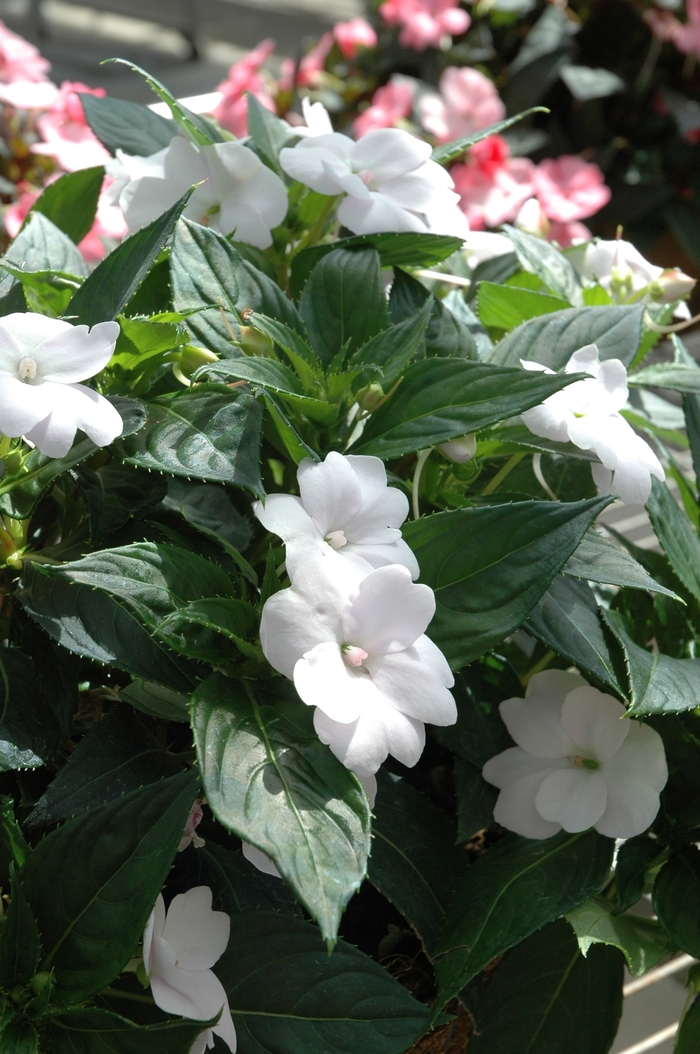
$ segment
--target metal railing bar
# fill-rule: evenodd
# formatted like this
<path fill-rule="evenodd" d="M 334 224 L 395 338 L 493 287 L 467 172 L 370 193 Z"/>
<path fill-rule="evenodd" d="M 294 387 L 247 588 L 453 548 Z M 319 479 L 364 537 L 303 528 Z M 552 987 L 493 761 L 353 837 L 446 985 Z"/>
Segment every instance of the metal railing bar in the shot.
<path fill-rule="evenodd" d="M 667 1040 L 673 1038 L 677 1033 L 679 1026 L 679 1021 L 675 1023 L 631 1046 L 618 1053 L 621 1054 L 645 1054 L 657 1047 Z"/>
<path fill-rule="evenodd" d="M 693 964 L 696 960 L 689 955 L 684 954 L 659 967 L 650 971 L 642 977 L 635 979 L 623 987 L 623 997 L 626 998 L 666 977 L 686 968 Z"/>

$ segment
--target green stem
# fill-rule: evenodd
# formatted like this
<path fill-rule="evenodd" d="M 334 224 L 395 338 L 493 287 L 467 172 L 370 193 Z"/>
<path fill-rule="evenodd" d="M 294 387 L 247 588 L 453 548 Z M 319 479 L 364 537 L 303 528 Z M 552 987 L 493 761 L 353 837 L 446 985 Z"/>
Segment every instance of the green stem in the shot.
<path fill-rule="evenodd" d="M 555 655 L 555 651 L 548 650 L 543 657 L 528 670 L 521 678 L 521 682 L 525 688 L 532 677 L 548 667 Z"/>
<path fill-rule="evenodd" d="M 513 454 L 511 457 L 487 485 L 482 492 L 482 497 L 495 492 L 502 482 L 527 454 L 527 450 Z"/>
<path fill-rule="evenodd" d="M 419 505 L 420 489 L 420 481 L 423 468 L 431 453 L 433 448 L 431 447 L 418 452 L 416 465 L 413 478 L 412 499 L 412 508 L 414 521 L 420 518 L 420 509 Z"/>
<path fill-rule="evenodd" d="M 295 247 L 290 255 L 290 260 L 294 258 L 299 252 L 308 247 L 315 245 L 324 231 L 330 216 L 333 211 L 338 200 L 338 196 L 330 196 L 324 206 L 320 214 L 311 228 Z"/>

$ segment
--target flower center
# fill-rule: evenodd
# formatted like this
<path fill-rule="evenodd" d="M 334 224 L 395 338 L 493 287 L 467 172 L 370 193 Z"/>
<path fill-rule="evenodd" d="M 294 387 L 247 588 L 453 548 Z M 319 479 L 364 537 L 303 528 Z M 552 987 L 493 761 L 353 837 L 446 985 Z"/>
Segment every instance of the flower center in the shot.
<path fill-rule="evenodd" d="M 329 533 L 324 539 L 333 549 L 337 550 L 343 547 L 347 544 L 347 540 L 342 530 L 336 530 Z"/>
<path fill-rule="evenodd" d="M 577 755 L 572 758 L 574 764 L 579 767 L 583 767 L 592 770 L 597 770 L 600 766 L 599 762 L 589 758 L 585 758 L 579 755 Z"/>
<path fill-rule="evenodd" d="M 37 370 L 37 363 L 32 357 L 25 357 L 20 362 L 18 368 L 18 374 L 20 379 L 24 381 L 29 381 L 36 378 Z"/>
<path fill-rule="evenodd" d="M 343 659 L 346 665 L 353 668 L 359 668 L 368 657 L 368 653 L 363 649 L 357 646 L 347 645 L 343 645 L 341 648 Z"/>

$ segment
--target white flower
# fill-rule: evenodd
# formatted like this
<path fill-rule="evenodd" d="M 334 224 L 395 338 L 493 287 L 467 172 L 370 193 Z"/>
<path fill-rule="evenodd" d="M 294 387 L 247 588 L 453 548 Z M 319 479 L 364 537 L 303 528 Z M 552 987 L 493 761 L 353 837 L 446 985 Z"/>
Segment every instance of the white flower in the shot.
<path fill-rule="evenodd" d="M 197 799 L 191 808 L 178 847 L 178 852 L 184 851 L 191 843 L 196 848 L 201 848 L 206 844 L 205 840 L 196 834 L 196 829 L 203 818 L 203 810 L 199 799 Z"/>
<path fill-rule="evenodd" d="M 211 910 L 212 892 L 208 886 L 198 886 L 174 897 L 166 913 L 162 894 L 158 899 L 144 930 L 143 947 L 144 966 L 149 979 L 154 1003 L 165 1012 L 196 1020 L 209 1020 L 222 1011 L 218 1024 L 202 1033 L 192 1047 L 191 1054 L 200 1054 L 214 1043 L 213 1034 L 220 1036 L 232 1052 L 236 1052 L 236 1035 L 225 990 L 211 968 L 225 951 L 229 940 L 230 920 L 226 913 Z"/>
<path fill-rule="evenodd" d="M 95 391 L 77 382 L 91 377 L 101 371 L 112 357 L 120 326 L 115 322 L 98 323 L 89 330 L 87 326 L 73 326 L 66 322 L 28 312 L 10 314 L 0 318 L 0 433 L 13 438 L 23 436 L 50 457 L 62 457 L 68 453 L 78 429 L 82 429 L 97 446 L 109 445 L 123 430 L 123 422 L 115 408 Z"/>
<path fill-rule="evenodd" d="M 271 229 L 283 222 L 288 206 L 287 192 L 281 179 L 263 164 L 254 152 L 239 142 L 228 142 L 197 146 L 183 137 L 175 136 L 166 148 L 146 158 L 117 152 L 117 160 L 107 163 L 108 173 L 115 181 L 108 191 L 110 203 L 119 203 L 131 232 L 148 223 L 172 205 L 193 185 L 198 183 L 183 214 L 188 219 L 204 224 L 225 235 L 235 233 L 236 239 L 265 249 L 272 244 Z"/>
<path fill-rule="evenodd" d="M 328 111 L 321 101 L 313 102 L 307 97 L 303 97 L 301 101 L 302 114 L 306 125 L 299 125 L 291 126 L 291 130 L 294 135 L 306 137 L 316 137 L 333 133 L 333 127 Z"/>
<path fill-rule="evenodd" d="M 537 198 L 532 197 L 525 201 L 519 210 L 514 221 L 514 226 L 519 229 L 534 236 L 546 239 L 550 228 L 549 220 Z"/>
<path fill-rule="evenodd" d="M 591 281 L 597 281 L 619 303 L 635 300 L 670 302 L 688 296 L 697 282 L 677 269 L 664 269 L 648 262 L 631 243 L 622 239 L 593 241 L 587 245 L 579 268 L 582 277 Z M 576 264 L 577 254 L 572 254 L 572 260 Z"/>
<path fill-rule="evenodd" d="M 413 578 L 418 578 L 419 570 L 415 555 L 401 537 L 400 527 L 408 513 L 408 499 L 400 490 L 388 487 L 385 467 L 380 458 L 331 452 L 321 464 L 305 458 L 298 467 L 299 496 L 273 494 L 254 504 L 255 515 L 266 529 L 280 536 L 286 544 L 286 568 L 292 579 L 300 564 L 311 558 L 327 556 L 335 551 L 355 562 L 364 571 L 390 564 L 402 564 L 409 569 Z"/>
<path fill-rule="evenodd" d="M 389 753 L 408 766 L 414 765 L 422 753 L 425 737 L 424 722 L 447 726 L 456 720 L 456 706 L 448 689 L 455 681 L 441 651 L 424 633 L 435 612 L 435 598 L 429 586 L 412 584 L 409 570 L 397 564 L 378 568 L 365 576 L 351 562 L 331 554 L 331 558 L 310 560 L 298 567 L 291 587 L 270 597 L 263 610 L 260 633 L 263 651 L 271 665 L 293 681 L 302 701 L 316 708 L 313 722 L 320 738 L 346 766 L 361 777 L 374 774 Z"/>
<path fill-rule="evenodd" d="M 461 464 L 471 461 L 475 457 L 477 446 L 477 439 L 475 434 L 471 433 L 460 438 L 449 441 L 438 446 L 438 450 L 442 453 L 444 457 L 454 463 Z"/>
<path fill-rule="evenodd" d="M 562 829 L 575 833 L 593 827 L 602 834 L 614 838 L 628 838 L 644 832 L 654 819 L 659 809 L 659 796 L 668 776 L 662 739 L 654 730 L 633 720 L 623 720 L 626 711 L 618 701 L 590 686 L 579 675 L 553 669 L 531 677 L 524 698 L 512 698 L 500 703 L 501 716 L 517 745 L 490 759 L 483 768 L 483 777 L 501 789 L 494 812 L 497 823 L 528 838 L 549 838 Z"/>
<path fill-rule="evenodd" d="M 459 197 L 450 190 L 454 184 L 446 170 L 430 159 L 431 147 L 401 129 L 380 129 L 371 132 L 356 142 L 343 134 L 335 133 L 305 138 L 291 148 L 280 150 L 280 165 L 290 176 L 320 193 L 328 195 L 346 194 L 337 211 L 338 220 L 356 234 L 367 234 L 379 232 L 424 231 L 429 230 L 426 215 L 458 203 Z"/>
<path fill-rule="evenodd" d="M 592 343 L 574 353 L 565 367 L 565 373 L 585 372 L 594 376 L 572 384 L 547 399 L 540 405 L 523 413 L 522 418 L 527 427 L 536 435 L 560 442 L 570 441 L 581 449 L 594 451 L 601 463 L 591 465 L 593 479 L 602 493 L 616 493 L 626 503 L 646 503 L 651 489 L 651 475 L 663 481 L 665 472 L 653 451 L 618 412 L 628 399 L 627 372 L 621 360 L 611 358 L 600 363 L 597 346 Z M 520 360 L 525 369 L 553 372 L 538 363 Z"/>
<path fill-rule="evenodd" d="M 485 231 L 471 231 L 466 239 L 461 251 L 470 268 L 474 269 L 482 262 L 513 252 L 513 245 L 509 238 L 501 234 Z"/>

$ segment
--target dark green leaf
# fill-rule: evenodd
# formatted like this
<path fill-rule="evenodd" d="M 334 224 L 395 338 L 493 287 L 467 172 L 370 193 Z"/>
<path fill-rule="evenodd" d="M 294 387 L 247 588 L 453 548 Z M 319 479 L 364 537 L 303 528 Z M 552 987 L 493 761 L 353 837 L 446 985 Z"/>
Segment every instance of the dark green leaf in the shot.
<path fill-rule="evenodd" d="M 476 1027 L 469 1041 L 470 1054 L 585 1054 L 606 1054 L 613 1042 L 617 1030 L 622 1008 L 623 965 L 621 956 L 610 948 L 596 947 L 584 959 L 566 922 L 560 919 L 542 929 L 509 953 L 492 974 L 474 1011 Z"/>
<path fill-rule="evenodd" d="M 167 753 L 127 706 L 115 706 L 91 728 L 40 799 L 25 823 L 29 828 L 61 822 L 120 796 L 179 771 L 179 765 L 173 756 Z"/>
<path fill-rule="evenodd" d="M 426 351 L 427 355 L 450 356 L 467 359 L 478 359 L 475 341 L 467 324 L 442 301 L 432 297 L 424 285 L 401 269 L 396 269 L 390 297 L 390 307 L 392 322 L 397 323 L 409 319 L 430 301 L 431 305 L 430 321 L 425 336 Z"/>
<path fill-rule="evenodd" d="M 509 252 L 478 263 L 471 276 L 471 286 L 466 292 L 467 299 L 472 301 L 477 294 L 480 283 L 486 281 L 502 284 L 518 273 L 522 273 L 518 259 L 514 252 Z"/>
<path fill-rule="evenodd" d="M 174 121 L 188 139 L 200 145 L 223 142 L 224 138 L 217 126 L 202 116 L 194 113 L 177 100 L 167 88 L 153 76 L 131 61 L 121 58 L 108 60 L 126 67 L 141 75 L 152 90 L 170 109 Z"/>
<path fill-rule="evenodd" d="M 498 789 L 484 780 L 480 770 L 462 757 L 456 757 L 454 765 L 455 791 L 457 802 L 457 843 L 470 840 L 479 831 L 493 822 L 493 812 L 499 793 Z"/>
<path fill-rule="evenodd" d="M 561 251 L 551 243 L 506 224 L 503 229 L 514 245 L 516 253 L 523 269 L 537 276 L 554 293 L 575 307 L 583 306 L 581 282 L 571 263 Z"/>
<path fill-rule="evenodd" d="M 613 914 L 614 903 L 600 895 L 595 895 L 565 916 L 573 929 L 582 953 L 587 956 L 593 944 L 604 944 L 618 948 L 624 954 L 631 976 L 640 976 L 658 964 L 662 958 L 675 951 L 675 947 L 655 920 L 629 913 Z"/>
<path fill-rule="evenodd" d="M 452 726 L 437 728 L 433 732 L 439 740 L 479 770 L 490 758 L 514 745 L 503 721 L 497 704 L 486 697 L 479 676 L 479 663 L 456 675 L 453 693 L 457 704 L 458 714 L 457 722 Z M 512 690 L 522 695 L 521 683 L 517 681 Z"/>
<path fill-rule="evenodd" d="M 490 361 L 502 365 L 518 366 L 521 359 L 536 361 L 554 370 L 563 369 L 573 353 L 587 344 L 597 344 L 601 360 L 619 358 L 626 366 L 632 361 L 639 345 L 641 334 L 644 305 L 571 308 L 528 320 L 501 340 L 494 348 Z"/>
<path fill-rule="evenodd" d="M 217 972 L 226 988 L 238 1037 L 238 1054 L 289 1054 L 293 1050 L 305 1054 L 402 1054 L 428 1027 L 429 1009 L 419 1002 L 383 968 L 350 944 L 339 942 L 330 958 L 325 952 L 316 929 L 304 921 L 273 913 L 245 913 L 232 916 L 229 948 L 217 965 Z"/>
<path fill-rule="evenodd" d="M 700 1047 L 700 996 L 695 998 L 689 1008 L 683 1016 L 674 1046 L 674 1054 L 695 1054 Z"/>
<path fill-rule="evenodd" d="M 246 695 L 241 684 L 216 673 L 201 685 L 193 697 L 192 721 L 207 799 L 220 823 L 270 856 L 306 908 L 318 922 L 325 940 L 334 942 L 343 908 L 361 883 L 365 873 L 370 836 L 368 803 L 358 781 L 320 742 L 311 724 L 311 714 L 297 703 L 272 705 L 254 703 Z M 272 697 L 279 699 L 279 687 L 275 687 Z"/>
<path fill-rule="evenodd" d="M 591 581 L 647 590 L 668 595 L 678 600 L 677 594 L 656 582 L 628 551 L 618 544 L 591 529 L 584 536 L 580 544 L 561 570 L 563 574 Z"/>
<path fill-rule="evenodd" d="M 137 679 L 125 687 L 120 689 L 120 697 L 137 709 L 151 716 L 164 720 L 189 723 L 189 697 L 157 683 Z"/>
<path fill-rule="evenodd" d="M 696 598 L 700 600 L 700 541 L 688 517 L 682 512 L 665 483 L 652 477 L 652 489 L 647 506 L 652 525 L 673 569 L 680 581 Z"/>
<path fill-rule="evenodd" d="M 320 457 L 305 441 L 296 429 L 283 409 L 279 401 L 271 392 L 263 390 L 261 394 L 284 449 L 296 465 L 306 458 L 310 458 L 315 461 L 319 461 Z"/>
<path fill-rule="evenodd" d="M 119 315 L 137 291 L 156 261 L 170 237 L 191 193 L 189 189 L 182 198 L 150 223 L 131 235 L 101 261 L 70 302 L 70 314 L 76 317 L 76 323 L 90 325 L 113 318 Z"/>
<path fill-rule="evenodd" d="M 485 360 L 489 358 L 493 347 L 493 342 L 477 316 L 461 291 L 453 290 L 444 297 L 442 303 L 466 328 L 471 336 L 477 351 L 475 358 Z"/>
<path fill-rule="evenodd" d="M 24 889 L 39 926 L 44 954 L 42 969 L 53 969 L 58 999 L 63 1003 L 77 1003 L 97 992 L 115 978 L 131 956 L 170 868 L 199 784 L 197 774 L 190 772 L 176 775 L 88 811 L 47 835 L 30 853 L 22 873 Z"/>
<path fill-rule="evenodd" d="M 0 884 L 5 888 L 9 887 L 10 868 L 12 864 L 17 870 L 23 866 L 27 852 L 27 845 L 23 834 L 14 814 L 14 804 L 11 798 L 7 796 L 0 796 Z"/>
<path fill-rule="evenodd" d="M 72 297 L 81 284 L 83 279 L 60 271 L 25 271 L 12 265 L 5 259 L 0 266 L 21 283 L 26 301 L 29 310 L 52 317 L 60 317 L 65 313 Z"/>
<path fill-rule="evenodd" d="M 175 651 L 188 657 L 218 665 L 239 658 L 239 651 L 251 658 L 262 661 L 262 654 L 258 646 L 249 640 L 257 626 L 255 610 L 250 604 L 233 598 L 213 597 L 192 602 L 174 612 L 161 623 L 159 634 Z"/>
<path fill-rule="evenodd" d="M 438 513 L 412 522 L 404 527 L 404 536 L 415 552 L 421 568 L 421 580 L 436 591 L 437 610 L 429 631 L 456 669 L 501 641 L 526 619 L 557 573 L 576 548 L 585 532 L 611 499 L 605 497 L 574 503 L 537 502 L 531 501 Z"/>
<path fill-rule="evenodd" d="M 534 107 L 530 109 L 466 136 L 434 148 L 431 156 L 432 160 L 442 165 L 447 165 L 466 151 L 469 147 L 491 135 L 499 134 L 525 118 L 535 113 L 542 112 L 547 113 L 548 111 L 541 107 Z"/>
<path fill-rule="evenodd" d="M 300 300 L 300 312 L 305 321 L 311 344 L 322 363 L 327 366 L 344 351 L 350 355 L 388 325 L 388 315 L 378 253 L 372 247 L 353 250 L 336 248 L 320 260 L 309 276 Z"/>
<path fill-rule="evenodd" d="M 189 522 L 196 526 L 214 532 L 230 545 L 241 551 L 246 549 L 252 538 L 251 522 L 235 508 L 223 487 L 210 484 L 190 483 L 179 478 L 168 481 L 167 497 L 163 500 L 166 508 L 175 509 Z"/>
<path fill-rule="evenodd" d="M 658 363 L 635 372 L 628 377 L 629 386 L 645 386 L 665 388 L 682 392 L 700 394 L 700 370 L 697 366 L 693 367 L 676 363 Z"/>
<path fill-rule="evenodd" d="M 538 404 L 580 375 L 552 375 L 451 358 L 431 358 L 413 363 L 406 369 L 402 383 L 388 401 L 370 417 L 357 447 L 352 453 L 373 454 L 388 459 L 444 442 L 513 416 Z"/>
<path fill-rule="evenodd" d="M 352 366 L 363 364 L 375 364 L 382 369 L 382 386 L 387 393 L 410 362 L 416 357 L 423 342 L 432 310 L 432 304 L 427 298 L 425 304 L 412 316 L 387 328 L 372 338 L 350 357 L 348 364 Z"/>
<path fill-rule="evenodd" d="M 205 367 L 199 372 L 214 380 L 242 379 L 248 381 L 253 391 L 261 388 L 275 393 L 286 403 L 313 421 L 327 425 L 331 424 L 337 417 L 338 409 L 334 404 L 305 395 L 296 374 L 286 365 L 270 358 L 245 356 L 237 359 L 222 360 Z"/>
<path fill-rule="evenodd" d="M 399 777 L 381 771 L 378 775 L 378 792 L 374 810 L 373 841 L 369 872 L 369 880 L 406 918 L 417 931 L 429 954 L 435 945 L 444 916 L 458 882 L 469 862 L 463 850 L 454 848 L 456 833 L 453 824 L 420 793 Z"/>
<path fill-rule="evenodd" d="M 226 849 L 207 837 L 206 843 L 184 858 L 187 882 L 193 885 L 204 884 L 215 890 L 214 909 L 226 911 L 229 916 L 241 912 L 265 912 L 274 911 L 298 917 L 305 917 L 303 910 L 295 900 L 289 887 L 276 876 L 266 874 L 253 865 L 242 852 Z"/>
<path fill-rule="evenodd" d="M 164 398 L 148 405 L 148 418 L 145 428 L 117 445 L 123 459 L 140 467 L 190 478 L 227 483 L 247 488 L 262 497 L 259 450 L 262 424 L 262 409 L 250 392 L 224 390 L 217 386 L 198 385 L 194 390 Z"/>
<path fill-rule="evenodd" d="M 39 1038 L 33 1025 L 26 1022 L 16 1020 L 9 1023 L 1 1034 L 3 1054 L 39 1054 L 38 1042 Z"/>
<path fill-rule="evenodd" d="M 615 868 L 616 911 L 625 911 L 635 905 L 646 891 L 649 872 L 663 860 L 663 854 L 658 843 L 647 835 L 643 834 L 626 840 L 619 848 Z"/>
<path fill-rule="evenodd" d="M 30 212 L 40 212 L 60 229 L 77 245 L 89 232 L 92 228 L 105 173 L 103 165 L 65 174 L 47 186 L 32 206 Z"/>
<path fill-rule="evenodd" d="M 58 741 L 59 731 L 56 721 L 46 702 L 46 689 L 35 666 L 29 657 L 14 648 L 1 648 L 0 653 L 0 771 L 37 767 L 50 757 Z"/>
<path fill-rule="evenodd" d="M 653 891 L 653 908 L 660 922 L 677 947 L 696 958 L 700 958 L 700 850 L 694 845 L 686 845 L 674 853 L 658 874 Z"/>
<path fill-rule="evenodd" d="M 87 267 L 81 254 L 72 240 L 49 219 L 40 212 L 30 212 L 20 232 L 8 248 L 5 258 L 8 262 L 25 271 L 43 271 L 57 270 L 73 275 L 83 276 L 87 274 Z M 96 321 L 105 321 L 104 317 Z"/>
<path fill-rule="evenodd" d="M 169 145 L 171 140 L 178 132 L 174 122 L 155 113 L 148 107 L 128 101 L 109 97 L 101 98 L 91 94 L 78 93 L 85 112 L 86 121 L 98 139 L 113 156 L 119 148 L 129 155 L 148 156 Z"/>
<path fill-rule="evenodd" d="M 11 900 L 0 931 L 0 987 L 7 990 L 18 984 L 23 986 L 29 984 L 37 969 L 41 954 L 41 942 L 37 922 L 28 904 L 21 880 L 21 874 L 14 873 L 11 878 L 10 887 Z"/>
<path fill-rule="evenodd" d="M 202 1022 L 191 1022 L 184 1019 L 170 1018 L 159 1024 L 141 1026 L 115 1013 L 102 1009 L 78 1009 L 52 1016 L 52 1037 L 55 1054 L 189 1054 L 195 1041 L 202 1031 Z"/>
<path fill-rule="evenodd" d="M 437 951 L 436 974 L 440 992 L 437 1006 L 442 1006 L 454 996 L 493 959 L 529 936 L 536 930 L 584 901 L 600 889 L 608 874 L 614 843 L 592 831 L 579 834 L 562 833 L 546 840 L 530 840 L 508 834 L 469 867 L 457 890 L 445 920 Z"/>
<path fill-rule="evenodd" d="M 510 331 L 528 319 L 571 307 L 569 302 L 556 296 L 531 290 L 484 282 L 479 285 L 478 296 L 478 313 L 482 323 L 486 326 Z"/>

